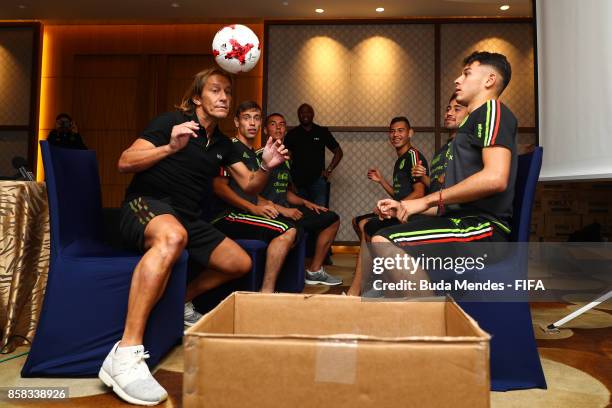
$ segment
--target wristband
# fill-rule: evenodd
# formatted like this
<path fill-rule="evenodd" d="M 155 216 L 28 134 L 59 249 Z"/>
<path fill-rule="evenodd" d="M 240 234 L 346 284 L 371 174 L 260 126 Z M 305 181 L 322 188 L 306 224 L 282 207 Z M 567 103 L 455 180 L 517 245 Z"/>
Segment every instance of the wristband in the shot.
<path fill-rule="evenodd" d="M 440 189 L 439 192 L 439 198 L 437 208 L 437 212 L 439 216 L 443 215 L 445 211 L 444 203 L 442 195 L 442 189 Z"/>
<path fill-rule="evenodd" d="M 267 173 L 269 171 L 266 167 L 263 161 L 261 161 L 259 165 L 259 167 L 262 171 Z"/>

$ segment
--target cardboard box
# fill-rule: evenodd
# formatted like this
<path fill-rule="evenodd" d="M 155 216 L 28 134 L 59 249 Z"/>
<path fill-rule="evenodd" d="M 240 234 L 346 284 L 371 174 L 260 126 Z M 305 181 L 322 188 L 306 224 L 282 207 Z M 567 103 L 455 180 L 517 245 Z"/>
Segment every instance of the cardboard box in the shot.
<path fill-rule="evenodd" d="M 364 301 L 356 297 L 325 295 L 259 294 L 237 291 L 185 332 L 184 345 L 185 368 L 182 403 L 186 407 L 376 407 L 488 407 L 490 394 L 489 355 L 489 336 L 451 300 L 424 302 L 392 302 Z"/>

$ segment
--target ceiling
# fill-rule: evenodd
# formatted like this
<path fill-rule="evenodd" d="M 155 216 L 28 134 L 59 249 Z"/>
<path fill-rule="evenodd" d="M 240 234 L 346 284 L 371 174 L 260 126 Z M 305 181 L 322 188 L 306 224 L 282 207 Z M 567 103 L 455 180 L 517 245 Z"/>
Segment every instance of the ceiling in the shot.
<path fill-rule="evenodd" d="M 423 17 L 462 17 L 466 16 L 489 17 L 528 17 L 532 15 L 531 0 L 253 0 L 103 0 L 2 0 L 0 11 L 0 20 L 42 20 L 49 23 L 58 22 L 64 23 L 89 21 L 94 22 L 118 22 L 122 21 L 153 22 L 190 22 L 234 19 L 249 20 L 278 19 L 325 19 Z M 504 4 L 510 5 L 510 10 L 502 11 L 498 8 Z M 374 10 L 378 7 L 384 7 L 385 11 L 379 14 Z M 321 8 L 326 11 L 321 14 L 315 13 L 315 8 Z"/>

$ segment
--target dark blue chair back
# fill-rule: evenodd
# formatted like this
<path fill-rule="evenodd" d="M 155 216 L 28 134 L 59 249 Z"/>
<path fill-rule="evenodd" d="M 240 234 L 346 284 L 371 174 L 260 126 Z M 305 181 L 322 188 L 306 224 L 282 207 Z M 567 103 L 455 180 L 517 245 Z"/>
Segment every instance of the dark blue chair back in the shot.
<path fill-rule="evenodd" d="M 23 377 L 70 377 L 95 376 L 108 352 L 123 333 L 133 270 L 141 258 L 141 254 L 116 249 L 102 243 L 102 216 L 99 180 L 95 152 L 56 148 L 43 141 L 41 146 L 49 199 L 51 243 L 51 257 L 43 304 L 32 345 L 21 373 Z M 163 294 L 151 312 L 147 324 L 143 341 L 151 356 L 147 361 L 150 367 L 155 366 L 167 351 L 181 341 L 183 330 L 183 314 L 188 253 L 184 252 L 174 266 Z"/>
<path fill-rule="evenodd" d="M 516 242 L 528 242 L 529 240 L 532 211 L 535 193 L 542 163 L 543 151 L 543 147 L 536 147 L 534 151 L 530 153 L 524 154 L 518 156 L 518 163 L 513 212 L 513 219 L 511 237 L 511 241 Z"/>
<path fill-rule="evenodd" d="M 492 335 L 490 347 L 491 390 L 496 391 L 504 391 L 520 389 L 540 388 L 546 389 L 546 382 L 540 360 L 534 335 L 529 303 L 525 301 L 475 302 L 460 302 L 461 307 L 478 322 L 483 329 Z M 501 281 L 505 279 L 526 278 L 528 263 L 527 254 L 527 243 L 529 239 L 531 217 L 535 191 L 542 163 L 543 149 L 538 146 L 533 152 L 519 156 L 515 190 L 511 241 L 523 243 L 510 245 L 516 246 L 504 261 L 488 267 L 484 273 L 479 275 L 482 280 L 491 279 Z"/>
<path fill-rule="evenodd" d="M 64 248 L 77 240 L 94 241 L 101 241 L 103 234 L 101 196 L 98 168 L 95 152 L 90 150 L 80 150 L 68 149 L 52 146 L 46 141 L 41 141 L 40 145 L 46 174 L 46 181 L 50 212 L 51 256 L 56 256 Z"/>

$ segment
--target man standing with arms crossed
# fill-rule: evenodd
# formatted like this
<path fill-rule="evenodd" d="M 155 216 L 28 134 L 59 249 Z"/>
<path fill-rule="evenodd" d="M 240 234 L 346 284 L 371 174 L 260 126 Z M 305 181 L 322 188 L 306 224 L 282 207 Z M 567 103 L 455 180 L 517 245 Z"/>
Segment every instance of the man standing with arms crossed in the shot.
<path fill-rule="evenodd" d="M 228 115 L 231 103 L 232 81 L 228 74 L 213 67 L 196 74 L 177 111 L 164 114 L 154 119 L 140 136 L 119 158 L 118 168 L 121 173 L 136 173 L 126 192 L 126 198 L 122 207 L 120 229 L 123 240 L 144 253 L 132 276 L 126 321 L 122 338 L 111 349 L 99 372 L 99 378 L 124 400 L 134 404 L 153 405 L 167 399 L 167 393 L 152 376 L 145 362 L 147 356 L 143 344 L 143 335 L 150 312 L 163 293 L 173 266 L 183 250 L 187 249 L 191 258 L 203 267 L 203 272 L 188 285 L 186 296 L 188 302 L 197 295 L 248 272 L 252 266 L 249 257 L 239 246 L 209 224 L 199 219 L 200 205 L 207 179 L 217 174 L 221 166 L 227 166 L 232 176 L 244 190 L 257 194 L 265 185 L 268 177 L 268 170 L 284 162 L 287 152 L 283 147 L 268 140 L 261 167 L 257 172 L 251 172 L 233 153 L 231 141 L 218 130 L 217 122 Z"/>

